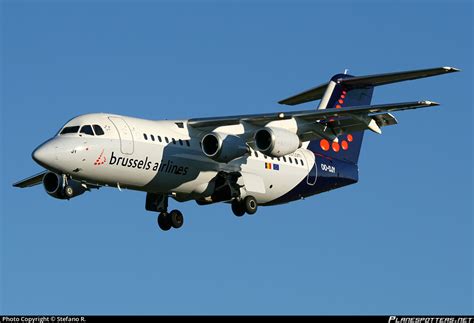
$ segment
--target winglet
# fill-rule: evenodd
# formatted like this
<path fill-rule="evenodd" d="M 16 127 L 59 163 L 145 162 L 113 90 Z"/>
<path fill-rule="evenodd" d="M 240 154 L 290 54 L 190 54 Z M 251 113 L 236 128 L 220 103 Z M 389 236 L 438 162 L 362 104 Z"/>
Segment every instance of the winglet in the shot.
<path fill-rule="evenodd" d="M 454 67 L 450 67 L 444 66 L 446 67 L 442 67 L 448 72 L 458 72 L 462 70 L 459 69 Z"/>
<path fill-rule="evenodd" d="M 427 100 L 423 100 L 425 101 L 419 101 L 420 105 L 431 106 L 438 106 L 441 104 L 433 101 Z"/>

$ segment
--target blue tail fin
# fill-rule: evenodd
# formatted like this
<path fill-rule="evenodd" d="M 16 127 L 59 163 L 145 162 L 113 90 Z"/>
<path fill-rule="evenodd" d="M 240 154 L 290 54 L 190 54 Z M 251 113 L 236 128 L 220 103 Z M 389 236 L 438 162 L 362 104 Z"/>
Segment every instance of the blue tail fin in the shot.
<path fill-rule="evenodd" d="M 367 105 L 370 105 L 373 93 L 374 87 L 372 86 L 353 88 L 346 87 L 337 81 L 341 79 L 352 78 L 353 76 L 345 74 L 337 74 L 331 78 L 318 109 L 335 109 L 343 107 Z M 338 136 L 338 141 L 331 142 L 325 139 L 321 139 L 310 141 L 308 149 L 317 154 L 340 160 L 344 160 L 352 163 L 357 164 L 363 139 L 364 131 L 351 133 Z"/>

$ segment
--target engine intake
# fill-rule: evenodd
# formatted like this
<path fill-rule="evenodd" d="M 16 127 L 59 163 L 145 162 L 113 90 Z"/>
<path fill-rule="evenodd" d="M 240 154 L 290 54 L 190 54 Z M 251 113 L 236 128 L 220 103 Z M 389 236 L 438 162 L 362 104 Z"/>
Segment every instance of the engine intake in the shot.
<path fill-rule="evenodd" d="M 68 199 L 83 194 L 86 190 L 81 184 L 80 182 L 72 180 L 68 180 L 68 184 L 72 189 L 72 195 L 68 197 L 64 190 L 65 186 L 63 176 L 52 172 L 47 172 L 43 177 L 43 185 L 47 193 L 51 196 L 60 199 Z"/>
<path fill-rule="evenodd" d="M 266 127 L 258 130 L 255 134 L 254 138 L 255 144 L 257 149 L 263 153 L 269 156 L 276 157 L 280 157 L 292 153 L 298 149 L 301 145 L 299 138 L 296 134 L 285 129 L 279 128 L 274 128 Z"/>
<path fill-rule="evenodd" d="M 203 153 L 208 157 L 217 161 L 227 163 L 246 154 L 249 150 L 244 140 L 238 136 L 232 135 L 213 132 L 205 135 L 201 141 L 201 145 Z"/>

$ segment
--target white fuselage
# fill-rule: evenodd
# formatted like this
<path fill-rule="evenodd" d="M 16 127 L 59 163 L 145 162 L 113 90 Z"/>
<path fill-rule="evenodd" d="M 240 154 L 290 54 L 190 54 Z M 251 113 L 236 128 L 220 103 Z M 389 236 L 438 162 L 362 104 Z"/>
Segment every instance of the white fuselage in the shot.
<path fill-rule="evenodd" d="M 261 205 L 269 203 L 287 193 L 307 177 L 315 162 L 314 154 L 306 149 L 307 143 L 284 159 L 271 158 L 250 148 L 249 153 L 228 163 L 217 162 L 205 155 L 202 151 L 200 141 L 205 132 L 188 127 L 186 120 L 164 121 L 155 121 L 102 113 L 79 116 L 69 121 L 64 127 L 90 125 L 99 125 L 104 131 L 104 135 L 92 135 L 80 133 L 58 134 L 35 151 L 36 160 L 51 171 L 68 175 L 73 179 L 91 185 L 103 185 L 137 190 L 155 193 L 168 193 L 178 200 L 203 199 L 211 194 L 214 188 L 212 182 L 219 172 L 231 173 L 235 172 L 240 173 L 239 184 L 242 184 L 242 196 L 253 195 Z M 217 130 L 224 133 L 245 134 L 243 125 L 221 127 Z M 286 128 L 293 126 L 287 123 Z"/>

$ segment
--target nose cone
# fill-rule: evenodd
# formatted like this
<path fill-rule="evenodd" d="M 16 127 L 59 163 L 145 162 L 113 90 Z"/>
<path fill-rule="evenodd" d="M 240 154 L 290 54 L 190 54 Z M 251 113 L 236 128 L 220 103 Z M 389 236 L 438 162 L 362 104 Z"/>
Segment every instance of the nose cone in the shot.
<path fill-rule="evenodd" d="M 33 151 L 32 156 L 33 160 L 43 167 L 47 168 L 54 159 L 55 157 L 55 149 L 53 145 L 52 146 L 50 142 L 46 142 L 38 147 Z"/>

